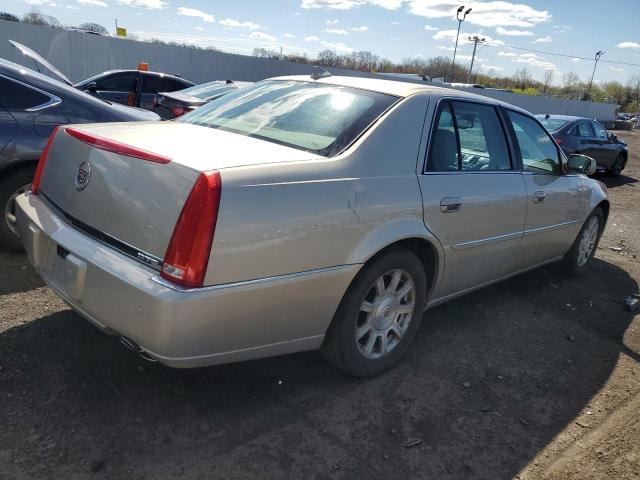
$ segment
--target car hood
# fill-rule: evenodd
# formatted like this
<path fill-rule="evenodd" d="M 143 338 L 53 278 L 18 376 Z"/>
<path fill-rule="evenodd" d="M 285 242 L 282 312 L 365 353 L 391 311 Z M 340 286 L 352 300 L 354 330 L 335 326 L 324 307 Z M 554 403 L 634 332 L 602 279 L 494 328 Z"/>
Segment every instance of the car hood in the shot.
<path fill-rule="evenodd" d="M 73 86 L 72 82 L 59 70 L 41 56 L 31 49 L 17 42 L 12 40 L 8 40 L 11 45 L 13 46 L 24 55 L 32 59 L 36 62 L 42 65 L 57 77 L 69 86 Z"/>

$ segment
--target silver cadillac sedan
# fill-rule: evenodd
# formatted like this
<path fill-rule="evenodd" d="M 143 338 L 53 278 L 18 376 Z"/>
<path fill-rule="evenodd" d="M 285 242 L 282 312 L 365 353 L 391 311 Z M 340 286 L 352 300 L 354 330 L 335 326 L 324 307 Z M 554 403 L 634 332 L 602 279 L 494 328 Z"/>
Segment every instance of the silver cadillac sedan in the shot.
<path fill-rule="evenodd" d="M 317 349 L 331 362 L 353 376 L 375 375 L 391 366 L 407 351 L 427 308 L 508 277 L 551 262 L 563 261 L 570 273 L 584 272 L 593 256 L 610 211 L 605 186 L 587 177 L 596 166 L 588 156 L 565 156 L 536 118 L 516 107 L 481 96 L 417 84 L 364 78 L 295 76 L 270 79 L 239 90 L 172 122 L 95 124 L 60 127 L 50 139 L 40 161 L 31 191 L 17 198 L 17 223 L 28 257 L 48 285 L 77 312 L 109 334 L 117 335 L 142 355 L 174 367 L 196 367 Z"/>

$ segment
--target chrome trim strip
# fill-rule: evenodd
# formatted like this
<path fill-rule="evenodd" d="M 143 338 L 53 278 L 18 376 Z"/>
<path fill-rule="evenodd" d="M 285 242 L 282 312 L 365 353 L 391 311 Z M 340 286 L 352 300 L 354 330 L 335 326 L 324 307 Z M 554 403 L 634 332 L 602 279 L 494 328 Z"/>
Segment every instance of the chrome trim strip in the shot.
<path fill-rule="evenodd" d="M 269 282 L 286 280 L 309 275 L 324 273 L 335 271 L 351 266 L 356 264 L 346 264 L 335 266 L 322 268 L 287 274 L 235 282 L 223 284 L 208 286 L 197 288 L 192 288 L 182 287 L 171 282 L 158 275 L 154 275 L 151 279 L 153 282 L 181 293 L 194 293 L 221 290 L 228 288 L 232 288 L 239 287 L 256 285 Z"/>
<path fill-rule="evenodd" d="M 566 227 L 574 224 L 579 223 L 579 220 L 574 220 L 572 221 L 565 222 L 558 224 L 551 225 L 525 230 L 524 233 L 526 235 L 532 235 L 549 231 Z"/>
<path fill-rule="evenodd" d="M 488 244 L 511 239 L 523 236 L 523 232 L 519 232 L 515 232 L 477 240 L 470 241 L 457 244 L 452 247 L 455 250 L 460 250 Z"/>
<path fill-rule="evenodd" d="M 49 97 L 49 101 L 43 104 L 33 107 L 23 110 L 29 112 L 35 112 L 39 111 L 58 105 L 62 103 L 62 99 L 52 94 L 38 88 L 16 79 L 2 74 L 0 74 L 0 77 L 4 78 L 8 80 L 19 84 L 25 87 L 38 92 Z"/>

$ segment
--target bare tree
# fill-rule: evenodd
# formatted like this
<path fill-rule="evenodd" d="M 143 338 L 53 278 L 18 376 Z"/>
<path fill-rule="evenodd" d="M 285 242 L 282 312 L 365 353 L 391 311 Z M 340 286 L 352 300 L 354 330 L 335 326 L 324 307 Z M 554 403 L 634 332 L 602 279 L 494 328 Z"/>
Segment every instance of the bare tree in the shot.
<path fill-rule="evenodd" d="M 5 20 L 10 21 L 19 22 L 20 20 L 17 16 L 7 12 L 0 12 L 0 20 Z"/>
<path fill-rule="evenodd" d="M 49 15 L 42 14 L 37 7 L 35 7 L 24 15 L 22 21 L 26 23 L 55 27 L 60 28 L 62 27 L 61 23 L 54 17 Z"/>
<path fill-rule="evenodd" d="M 553 80 L 554 75 L 554 71 L 552 70 L 546 70 L 544 75 L 543 92 L 545 95 L 546 93 L 548 88 L 552 82 Z"/>
<path fill-rule="evenodd" d="M 564 93 L 570 93 L 578 85 L 580 80 L 578 76 L 575 72 L 569 71 L 564 74 L 562 78 L 563 88 Z"/>
<path fill-rule="evenodd" d="M 90 22 L 88 23 L 84 23 L 79 25 L 78 28 L 86 31 L 104 35 L 108 35 L 109 33 L 107 29 L 103 26 L 99 24 Z"/>
<path fill-rule="evenodd" d="M 513 79 L 515 83 L 515 87 L 523 90 L 529 87 L 533 82 L 532 77 L 527 68 L 523 68 L 515 71 L 513 75 Z"/>

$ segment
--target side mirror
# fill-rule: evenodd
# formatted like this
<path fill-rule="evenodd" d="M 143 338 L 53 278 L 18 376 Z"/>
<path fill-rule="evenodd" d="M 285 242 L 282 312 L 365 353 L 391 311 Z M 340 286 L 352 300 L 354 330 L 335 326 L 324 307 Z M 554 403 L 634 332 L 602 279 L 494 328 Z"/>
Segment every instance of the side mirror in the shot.
<path fill-rule="evenodd" d="M 85 90 L 92 91 L 90 92 L 95 92 L 97 89 L 97 83 L 95 82 L 90 82 L 85 86 Z"/>
<path fill-rule="evenodd" d="M 596 171 L 597 167 L 596 161 L 592 158 L 585 155 L 577 154 L 571 154 L 568 158 L 568 162 L 567 166 L 569 171 L 582 174 L 589 176 L 593 175 Z"/>
<path fill-rule="evenodd" d="M 610 133 L 609 136 L 609 140 L 612 142 L 616 142 L 617 140 L 617 135 L 613 133 Z"/>

